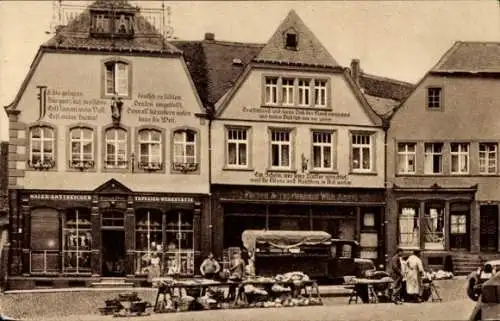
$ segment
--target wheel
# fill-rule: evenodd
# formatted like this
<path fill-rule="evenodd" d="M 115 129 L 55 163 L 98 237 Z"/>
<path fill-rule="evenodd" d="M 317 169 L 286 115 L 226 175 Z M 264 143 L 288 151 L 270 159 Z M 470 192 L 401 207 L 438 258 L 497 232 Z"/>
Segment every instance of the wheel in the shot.
<path fill-rule="evenodd" d="M 480 295 L 480 291 L 477 291 L 475 288 L 476 283 L 475 280 L 471 279 L 468 285 L 467 292 L 467 294 L 470 299 L 474 301 L 478 301 Z"/>
<path fill-rule="evenodd" d="M 428 301 L 431 296 L 432 292 L 430 287 L 427 287 L 423 289 L 422 293 L 422 297 L 421 297 L 424 302 Z"/>

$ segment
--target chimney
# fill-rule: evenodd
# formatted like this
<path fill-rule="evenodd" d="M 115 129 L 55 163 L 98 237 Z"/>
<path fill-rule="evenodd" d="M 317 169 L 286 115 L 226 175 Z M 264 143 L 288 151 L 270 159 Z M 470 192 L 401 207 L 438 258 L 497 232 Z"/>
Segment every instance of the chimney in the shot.
<path fill-rule="evenodd" d="M 352 59 L 351 62 L 351 75 L 355 82 L 359 85 L 360 83 L 360 75 L 361 71 L 360 66 L 360 60 L 358 59 Z"/>
<path fill-rule="evenodd" d="M 215 39 L 215 34 L 213 33 L 205 33 L 204 41 L 205 40 L 210 41 L 214 41 Z"/>

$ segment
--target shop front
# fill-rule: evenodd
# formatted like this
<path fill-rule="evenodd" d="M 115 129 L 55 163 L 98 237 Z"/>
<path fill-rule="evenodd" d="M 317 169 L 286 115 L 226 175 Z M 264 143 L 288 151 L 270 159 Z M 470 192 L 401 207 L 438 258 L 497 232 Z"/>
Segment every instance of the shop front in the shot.
<path fill-rule="evenodd" d="M 224 249 L 242 246 L 241 236 L 244 230 L 281 230 L 324 231 L 330 234 L 334 238 L 356 240 L 361 244 L 361 257 L 373 259 L 377 263 L 383 263 L 384 259 L 383 243 L 384 239 L 383 227 L 384 223 L 384 190 L 372 189 L 339 189 L 303 188 L 232 186 L 217 185 L 212 188 L 214 250 L 218 255 L 222 254 Z"/>
<path fill-rule="evenodd" d="M 83 286 L 99 280 L 103 277 L 124 278 L 135 284 L 139 284 L 147 279 L 147 269 L 153 257 L 159 257 L 161 274 L 194 275 L 201 258 L 201 222 L 203 209 L 208 202 L 205 195 L 191 195 L 133 192 L 117 181 L 113 179 L 91 192 L 25 190 L 11 191 L 11 230 L 10 269 L 9 284 L 11 288 L 30 288 L 40 286 Z"/>

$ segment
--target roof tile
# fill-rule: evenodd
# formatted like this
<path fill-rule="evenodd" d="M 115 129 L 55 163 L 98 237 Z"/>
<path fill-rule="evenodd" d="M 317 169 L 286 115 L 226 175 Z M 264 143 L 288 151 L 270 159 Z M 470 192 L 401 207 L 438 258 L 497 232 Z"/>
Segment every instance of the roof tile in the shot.
<path fill-rule="evenodd" d="M 477 73 L 496 73 L 500 72 L 500 42 L 456 42 L 452 48 L 445 54 L 431 72 L 454 72 Z"/>

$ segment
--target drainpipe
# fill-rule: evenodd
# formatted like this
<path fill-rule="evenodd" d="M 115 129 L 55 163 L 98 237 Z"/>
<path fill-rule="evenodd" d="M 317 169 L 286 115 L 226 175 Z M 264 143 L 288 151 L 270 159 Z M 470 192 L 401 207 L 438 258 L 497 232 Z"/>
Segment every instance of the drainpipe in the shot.
<path fill-rule="evenodd" d="M 209 224 L 208 229 L 209 227 L 209 249 L 213 254 L 213 236 L 212 213 L 212 157 L 212 125 L 214 109 L 214 106 L 210 105 L 208 107 L 208 145 L 209 151 L 208 164 L 209 170 L 208 174 L 209 188 L 209 204 L 208 208 Z"/>
<path fill-rule="evenodd" d="M 388 245 L 389 247 L 388 240 L 388 228 L 387 211 L 388 209 L 387 202 L 389 194 L 388 191 L 388 184 L 387 177 L 388 179 L 387 170 L 387 163 L 388 165 L 387 156 L 387 150 L 388 142 L 387 140 L 388 136 L 389 124 L 389 120 L 384 118 L 383 120 L 384 140 L 384 182 L 385 202 L 383 220 L 383 231 L 384 235 L 383 239 L 384 243 L 384 264 L 386 268 L 388 265 Z"/>

